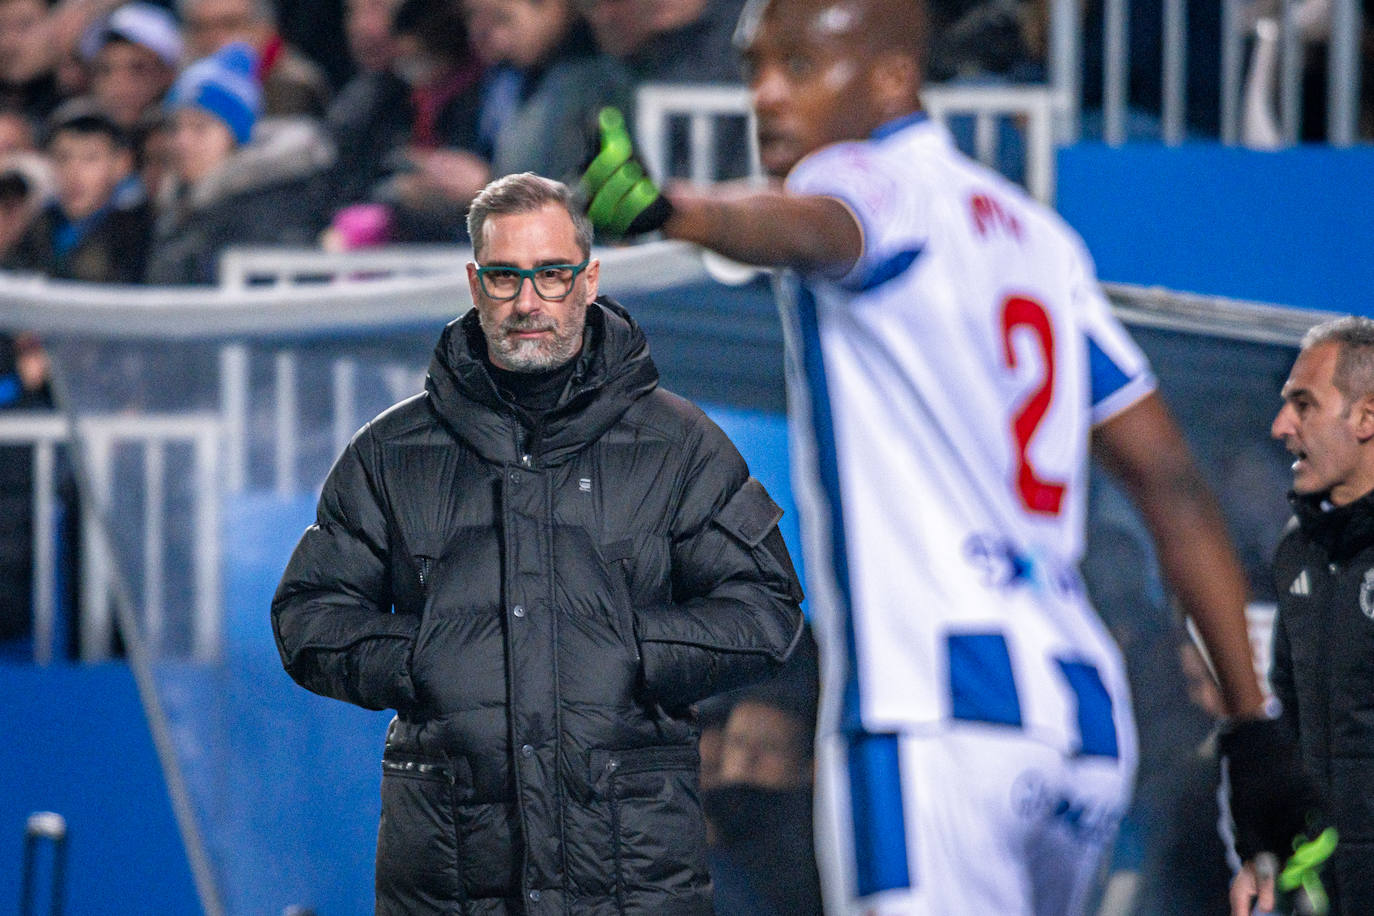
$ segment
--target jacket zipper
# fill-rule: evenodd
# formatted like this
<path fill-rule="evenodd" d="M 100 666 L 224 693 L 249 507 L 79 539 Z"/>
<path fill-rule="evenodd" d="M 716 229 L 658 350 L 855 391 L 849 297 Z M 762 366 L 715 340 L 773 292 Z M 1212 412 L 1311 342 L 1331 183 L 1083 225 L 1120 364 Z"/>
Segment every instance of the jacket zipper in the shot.
<path fill-rule="evenodd" d="M 416 557 L 418 565 L 418 580 L 422 596 L 427 593 L 430 572 L 432 561 L 431 557 L 420 555 Z"/>

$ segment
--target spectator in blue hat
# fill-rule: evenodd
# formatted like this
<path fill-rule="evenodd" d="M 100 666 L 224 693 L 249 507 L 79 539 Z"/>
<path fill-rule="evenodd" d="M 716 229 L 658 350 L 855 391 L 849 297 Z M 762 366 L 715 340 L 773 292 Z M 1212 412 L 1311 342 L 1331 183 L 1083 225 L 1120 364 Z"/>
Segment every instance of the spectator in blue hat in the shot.
<path fill-rule="evenodd" d="M 259 120 L 263 95 L 254 74 L 255 54 L 248 44 L 232 43 L 186 69 L 173 86 L 166 104 L 172 120 L 173 176 L 161 192 L 146 280 L 154 284 L 215 283 L 219 253 L 229 245 L 312 245 L 329 218 L 324 171 L 333 161 L 333 150 L 316 123 L 308 119 Z"/>

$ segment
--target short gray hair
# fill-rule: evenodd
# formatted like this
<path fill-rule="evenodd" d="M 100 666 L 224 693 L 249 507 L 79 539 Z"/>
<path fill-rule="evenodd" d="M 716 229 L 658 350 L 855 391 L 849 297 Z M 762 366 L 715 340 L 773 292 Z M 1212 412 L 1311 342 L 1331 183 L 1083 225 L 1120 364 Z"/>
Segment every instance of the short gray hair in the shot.
<path fill-rule="evenodd" d="M 534 212 L 551 203 L 561 206 L 568 214 L 573 224 L 576 242 L 584 258 L 589 256 L 593 238 L 593 227 L 585 213 L 580 201 L 566 184 L 529 172 L 523 172 L 502 177 L 491 182 L 474 199 L 466 216 L 467 230 L 476 254 L 481 250 L 485 222 L 493 215 Z"/>
<path fill-rule="evenodd" d="M 1333 384 L 1348 402 L 1374 393 L 1374 319 L 1353 315 L 1327 321 L 1312 328 L 1303 337 L 1300 348 L 1304 351 L 1321 344 L 1334 343 L 1339 349 L 1333 376 Z"/>

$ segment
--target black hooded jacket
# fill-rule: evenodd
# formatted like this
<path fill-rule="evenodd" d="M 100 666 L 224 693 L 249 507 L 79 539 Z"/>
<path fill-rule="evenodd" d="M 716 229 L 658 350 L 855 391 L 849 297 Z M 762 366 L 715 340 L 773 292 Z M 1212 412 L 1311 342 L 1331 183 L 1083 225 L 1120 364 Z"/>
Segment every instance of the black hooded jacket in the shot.
<path fill-rule="evenodd" d="M 272 621 L 283 664 L 297 682 L 318 693 L 376 709 L 396 708 L 385 748 L 377 861 L 378 913 L 710 914 L 711 904 L 697 777 L 696 732 L 682 713 L 689 703 L 768 675 L 786 658 L 801 631 L 800 590 L 776 525 L 781 514 L 728 439 L 697 407 L 661 388 L 642 332 L 619 306 L 603 298 L 589 308 L 583 350 L 561 402 L 537 423 L 500 397 L 482 361 L 484 342 L 473 311 L 448 326 L 437 347 L 424 393 L 394 406 L 360 430 L 333 468 L 322 493 L 317 519 L 294 552 L 273 602 Z"/>
<path fill-rule="evenodd" d="M 1306 765 L 1323 792 L 1340 837 L 1338 849 L 1322 875 L 1336 916 L 1368 912 L 1374 895 L 1374 737 L 1374 493 L 1341 507 L 1323 508 L 1321 496 L 1291 496 L 1296 518 L 1275 552 L 1274 579 L 1278 599 L 1271 684 L 1283 707 L 1283 718 L 1294 730 Z"/>

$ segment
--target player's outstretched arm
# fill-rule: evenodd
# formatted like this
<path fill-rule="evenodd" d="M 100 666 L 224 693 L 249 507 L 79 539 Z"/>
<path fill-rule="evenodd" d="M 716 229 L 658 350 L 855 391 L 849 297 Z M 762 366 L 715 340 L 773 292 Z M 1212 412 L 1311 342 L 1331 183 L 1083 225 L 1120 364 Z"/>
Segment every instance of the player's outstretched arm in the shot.
<path fill-rule="evenodd" d="M 664 192 L 647 174 L 638 158 L 621 112 L 609 107 L 598 114 L 600 144 L 581 175 L 580 186 L 587 199 L 588 216 L 597 229 L 613 236 L 632 236 L 661 230 L 668 237 L 693 242 L 739 261 L 762 266 L 786 266 L 838 276 L 848 272 L 861 254 L 862 234 L 856 219 L 845 205 L 834 198 L 790 195 L 778 189 L 742 188 L 724 185 L 701 188 L 681 185 Z"/>
<path fill-rule="evenodd" d="M 726 186 L 699 188 L 684 186 L 671 189 L 669 195 L 674 210 L 664 227 L 665 235 L 699 244 L 737 261 L 764 266 L 783 266 L 840 276 L 849 271 L 861 253 L 862 233 L 851 211 L 839 201 L 830 197 L 792 195 L 776 189 L 736 189 Z"/>
<path fill-rule="evenodd" d="M 1164 576 L 1185 611 L 1196 624 L 1216 672 L 1228 714 L 1235 718 L 1259 717 L 1264 700 L 1255 675 L 1244 615 L 1248 590 L 1244 574 L 1235 555 L 1218 506 L 1178 428 L 1159 396 L 1153 393 L 1094 429 L 1093 451 L 1106 468 L 1119 479 L 1140 511 L 1154 540 Z"/>

